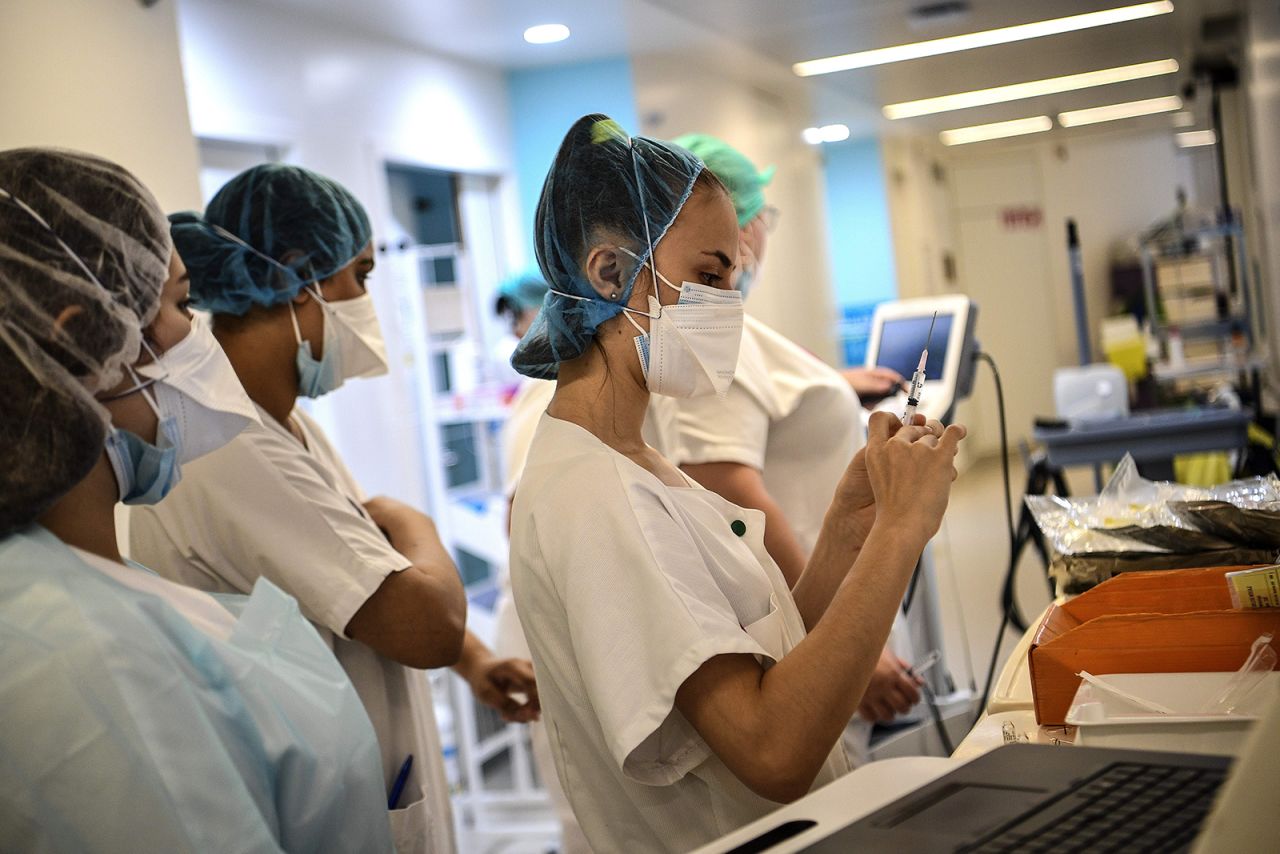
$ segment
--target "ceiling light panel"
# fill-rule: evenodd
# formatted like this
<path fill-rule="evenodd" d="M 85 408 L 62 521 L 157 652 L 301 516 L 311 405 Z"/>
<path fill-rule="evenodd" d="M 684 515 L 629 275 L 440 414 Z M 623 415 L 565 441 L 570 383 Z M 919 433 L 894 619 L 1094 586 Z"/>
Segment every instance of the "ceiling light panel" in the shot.
<path fill-rule="evenodd" d="M 800 62 L 793 65 L 794 74 L 804 77 L 875 66 L 1070 32 L 1162 15 L 1174 11 L 1173 2 L 1147 2 L 1088 13 L 901 45 Z"/>
<path fill-rule="evenodd" d="M 1064 127 L 1072 127 L 1176 111 L 1182 108 L 1182 99 L 1176 95 L 1101 106 L 1065 112 L 1058 114 L 1058 122 Z"/>
<path fill-rule="evenodd" d="M 1176 73 L 1179 67 L 1175 59 L 1160 60 L 1014 84 L 888 105 L 883 108 L 884 115 L 891 120 L 915 117 L 1048 95 Z"/>
<path fill-rule="evenodd" d="M 526 29 L 523 34 L 524 40 L 531 44 L 550 44 L 560 42 L 569 38 L 570 30 L 566 25 L 553 23 L 532 26 Z"/>
<path fill-rule="evenodd" d="M 1008 121 L 952 129 L 941 132 L 940 137 L 943 144 L 950 146 L 1043 132 L 1052 129 L 1053 123 L 1048 115 L 1038 116 Z"/>
<path fill-rule="evenodd" d="M 1213 145 L 1217 142 L 1215 130 L 1200 130 L 1196 131 L 1184 132 L 1175 134 L 1175 141 L 1178 146 L 1182 148 L 1188 148 Z"/>

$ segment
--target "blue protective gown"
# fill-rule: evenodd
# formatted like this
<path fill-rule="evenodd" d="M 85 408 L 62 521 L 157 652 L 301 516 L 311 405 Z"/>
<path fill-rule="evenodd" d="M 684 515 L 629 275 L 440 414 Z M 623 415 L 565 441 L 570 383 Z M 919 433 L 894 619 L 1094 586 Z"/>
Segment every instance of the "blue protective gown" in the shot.
<path fill-rule="evenodd" d="M 386 852 L 392 849 L 380 758 L 373 730 L 347 677 L 290 597 L 265 580 L 227 609 L 236 616 L 226 641 L 200 632 L 161 595 L 133 589 L 91 566 L 47 530 L 33 526 L 0 542 L 0 849 L 28 851 L 256 852 L 277 851 Z"/>

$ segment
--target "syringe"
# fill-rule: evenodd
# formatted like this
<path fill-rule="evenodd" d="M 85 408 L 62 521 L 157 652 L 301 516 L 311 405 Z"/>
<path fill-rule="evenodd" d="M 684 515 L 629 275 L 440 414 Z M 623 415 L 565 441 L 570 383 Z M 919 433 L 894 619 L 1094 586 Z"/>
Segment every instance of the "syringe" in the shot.
<path fill-rule="evenodd" d="M 926 345 L 922 352 L 917 369 L 913 374 L 908 394 L 907 405 L 902 418 L 903 425 L 910 425 L 916 413 L 920 400 L 923 384 L 926 378 L 925 369 L 928 356 L 928 350 L 937 316 L 937 312 L 935 311 L 931 322 L 926 340 Z"/>

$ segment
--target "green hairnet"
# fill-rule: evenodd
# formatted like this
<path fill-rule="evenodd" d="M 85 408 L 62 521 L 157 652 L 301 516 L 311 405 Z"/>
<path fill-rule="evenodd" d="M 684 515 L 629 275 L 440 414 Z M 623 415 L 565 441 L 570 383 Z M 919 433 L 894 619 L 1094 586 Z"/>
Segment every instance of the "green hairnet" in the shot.
<path fill-rule="evenodd" d="M 742 152 L 722 140 L 706 134 L 686 134 L 671 141 L 690 151 L 703 161 L 709 171 L 715 175 L 729 190 L 738 220 L 739 227 L 743 227 L 761 212 L 765 204 L 763 189 L 771 180 L 774 174 L 773 166 L 760 171 Z"/>
<path fill-rule="evenodd" d="M 508 277 L 499 285 L 497 297 L 497 310 L 500 315 L 508 310 L 517 312 L 532 311 L 536 312 L 542 305 L 549 288 L 538 271 L 525 271 Z"/>

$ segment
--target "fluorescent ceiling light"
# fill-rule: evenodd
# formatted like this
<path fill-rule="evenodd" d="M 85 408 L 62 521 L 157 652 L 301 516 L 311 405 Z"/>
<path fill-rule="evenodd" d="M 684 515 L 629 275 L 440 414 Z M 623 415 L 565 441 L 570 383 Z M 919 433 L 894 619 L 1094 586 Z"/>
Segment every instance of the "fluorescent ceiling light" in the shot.
<path fill-rule="evenodd" d="M 823 143 L 838 142 L 848 139 L 850 135 L 849 127 L 843 124 L 831 124 L 820 127 L 814 127 L 806 128 L 802 133 L 803 138 L 808 144 L 815 145 Z"/>
<path fill-rule="evenodd" d="M 1031 23 L 901 45 L 800 62 L 793 65 L 794 74 L 805 77 L 885 64 L 1069 32 L 1166 14 L 1174 11 L 1173 2 L 1150 2 Z"/>
<path fill-rule="evenodd" d="M 1193 127 L 1196 123 L 1195 114 L 1189 110 L 1185 110 L 1174 114 L 1172 118 L 1174 127 Z"/>
<path fill-rule="evenodd" d="M 1175 142 L 1180 148 L 1185 148 L 1214 145 L 1217 142 L 1215 130 L 1201 130 L 1197 131 L 1184 132 L 1175 134 Z"/>
<path fill-rule="evenodd" d="M 1023 99 L 1175 73 L 1179 66 L 1174 59 L 1161 60 L 1003 86 L 888 105 L 882 109 L 888 119 L 900 119 Z"/>
<path fill-rule="evenodd" d="M 531 44 L 549 44 L 566 40 L 570 35 L 570 29 L 564 24 L 542 24 L 529 27 L 523 33 L 524 40 Z"/>
<path fill-rule="evenodd" d="M 1072 127 L 1130 118 L 1180 110 L 1182 106 L 1182 99 L 1177 96 L 1168 96 L 1064 112 L 1058 115 L 1058 122 L 1064 127 Z"/>
<path fill-rule="evenodd" d="M 1054 125 L 1049 116 L 1042 115 L 1028 118 L 959 128 L 942 131 L 939 137 L 944 144 L 949 146 L 1049 131 Z"/>

